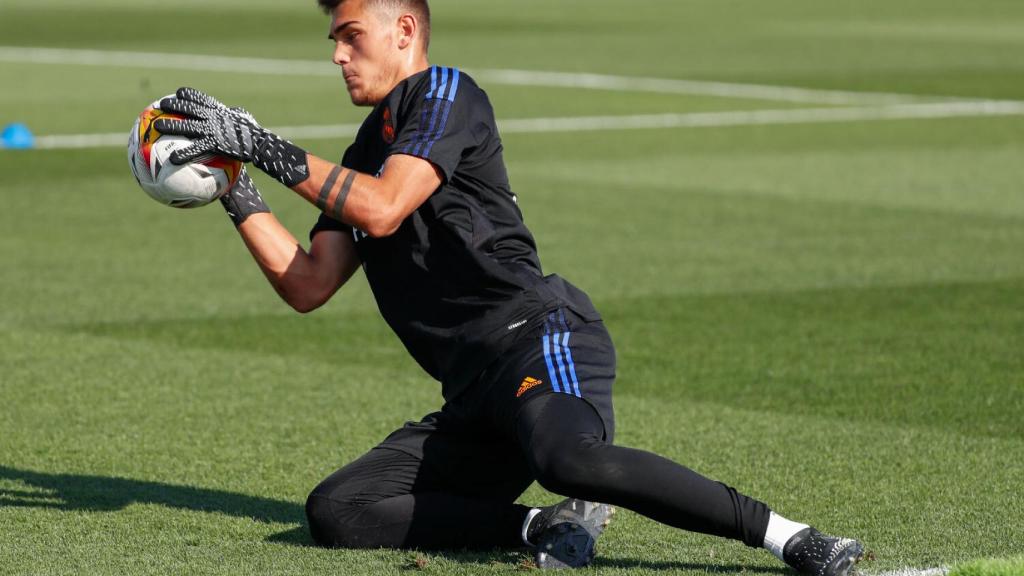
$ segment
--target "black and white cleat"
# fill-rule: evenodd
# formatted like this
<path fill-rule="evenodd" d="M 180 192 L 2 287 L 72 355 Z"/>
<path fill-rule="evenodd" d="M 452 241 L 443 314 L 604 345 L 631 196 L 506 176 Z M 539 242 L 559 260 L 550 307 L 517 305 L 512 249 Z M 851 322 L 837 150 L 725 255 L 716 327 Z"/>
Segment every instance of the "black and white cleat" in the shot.
<path fill-rule="evenodd" d="M 574 568 L 588 566 L 594 557 L 596 541 L 610 522 L 611 517 L 614 513 L 614 508 L 609 505 L 570 498 L 544 510 L 535 552 L 535 561 L 538 567 L 543 569 Z"/>
<path fill-rule="evenodd" d="M 856 540 L 823 535 L 814 528 L 808 527 L 791 537 L 784 546 L 783 557 L 789 566 L 801 574 L 808 576 L 851 576 L 856 564 L 864 554 L 863 546 Z"/>

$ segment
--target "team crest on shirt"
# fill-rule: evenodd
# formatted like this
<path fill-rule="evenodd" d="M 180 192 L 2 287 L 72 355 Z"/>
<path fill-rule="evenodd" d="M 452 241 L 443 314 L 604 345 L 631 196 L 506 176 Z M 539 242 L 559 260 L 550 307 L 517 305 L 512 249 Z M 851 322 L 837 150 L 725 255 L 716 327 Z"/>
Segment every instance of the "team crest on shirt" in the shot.
<path fill-rule="evenodd" d="M 392 144 L 395 140 L 396 135 L 392 112 L 389 106 L 385 106 L 382 116 L 382 137 L 385 143 Z"/>

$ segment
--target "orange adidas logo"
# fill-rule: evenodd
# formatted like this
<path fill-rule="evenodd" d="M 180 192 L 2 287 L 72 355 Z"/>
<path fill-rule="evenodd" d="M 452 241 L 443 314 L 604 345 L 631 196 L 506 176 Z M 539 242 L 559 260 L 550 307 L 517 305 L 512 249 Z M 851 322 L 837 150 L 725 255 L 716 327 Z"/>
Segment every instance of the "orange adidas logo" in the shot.
<path fill-rule="evenodd" d="M 543 381 L 532 377 L 526 377 L 522 382 L 516 394 L 517 398 L 522 396 L 526 392 L 531 389 L 543 383 Z"/>

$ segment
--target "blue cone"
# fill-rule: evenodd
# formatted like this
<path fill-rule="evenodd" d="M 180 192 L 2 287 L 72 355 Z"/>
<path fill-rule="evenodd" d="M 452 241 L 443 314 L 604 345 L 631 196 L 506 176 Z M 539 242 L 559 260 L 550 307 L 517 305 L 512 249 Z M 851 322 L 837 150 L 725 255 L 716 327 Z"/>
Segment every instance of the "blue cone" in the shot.
<path fill-rule="evenodd" d="M 34 137 L 31 131 L 26 125 L 19 123 L 13 123 L 6 126 L 0 134 L 0 148 L 17 149 L 30 149 L 34 147 Z"/>

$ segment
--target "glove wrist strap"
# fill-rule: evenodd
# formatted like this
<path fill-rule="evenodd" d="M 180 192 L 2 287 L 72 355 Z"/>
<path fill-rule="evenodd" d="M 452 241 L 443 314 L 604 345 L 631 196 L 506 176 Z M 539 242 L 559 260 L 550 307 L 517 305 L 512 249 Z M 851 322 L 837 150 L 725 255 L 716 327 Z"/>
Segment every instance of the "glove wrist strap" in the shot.
<path fill-rule="evenodd" d="M 309 178 L 309 171 L 306 151 L 290 142 L 268 132 L 266 137 L 254 156 L 252 164 L 287 187 L 292 188 Z"/>
<path fill-rule="evenodd" d="M 270 209 L 264 201 L 258 190 L 247 173 L 243 172 L 233 187 L 220 198 L 221 203 L 236 228 L 242 224 L 251 214 L 262 213 L 270 213 Z"/>

